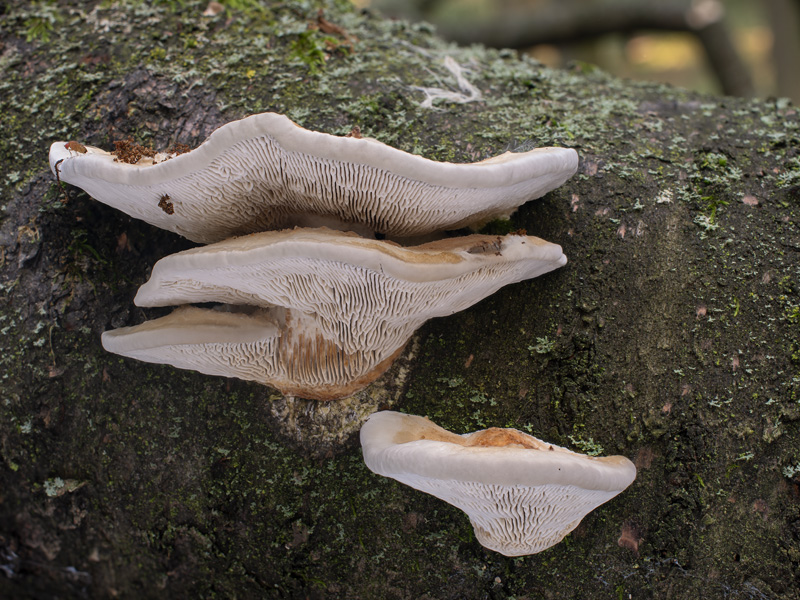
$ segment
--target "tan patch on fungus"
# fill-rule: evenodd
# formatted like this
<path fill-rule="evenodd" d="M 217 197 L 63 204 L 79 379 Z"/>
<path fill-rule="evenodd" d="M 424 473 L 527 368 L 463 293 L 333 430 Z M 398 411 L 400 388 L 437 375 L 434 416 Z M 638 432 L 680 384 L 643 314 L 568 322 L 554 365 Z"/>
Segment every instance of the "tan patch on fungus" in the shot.
<path fill-rule="evenodd" d="M 271 377 L 261 382 L 276 388 L 283 394 L 313 400 L 328 401 L 348 396 L 370 384 L 385 373 L 405 348 L 405 343 L 382 360 L 373 365 L 364 355 L 369 353 L 347 353 L 335 343 L 318 334 L 310 336 L 303 333 L 292 336 L 290 327 L 291 318 L 288 318 L 285 334 L 281 336 L 277 349 L 279 376 Z M 327 381 L 312 383 L 322 373 L 329 371 L 331 367 L 335 369 Z M 364 363 L 368 363 L 368 368 L 364 368 Z"/>
<path fill-rule="evenodd" d="M 146 362 L 163 363 L 212 375 L 232 376 L 272 386 L 285 395 L 325 401 L 347 396 L 364 387 L 382 375 L 404 349 L 404 344 L 384 358 L 376 359 L 374 350 L 347 352 L 314 330 L 314 323 L 302 315 L 293 315 L 285 309 L 261 309 L 249 314 L 228 313 L 183 306 L 164 317 L 131 327 L 117 329 L 103 334 L 103 345 L 107 350 Z"/>
<path fill-rule="evenodd" d="M 499 428 L 492 427 L 471 435 L 467 440 L 464 446 L 493 447 L 501 447 L 512 446 L 536 450 L 553 451 L 554 447 L 515 429 Z"/>

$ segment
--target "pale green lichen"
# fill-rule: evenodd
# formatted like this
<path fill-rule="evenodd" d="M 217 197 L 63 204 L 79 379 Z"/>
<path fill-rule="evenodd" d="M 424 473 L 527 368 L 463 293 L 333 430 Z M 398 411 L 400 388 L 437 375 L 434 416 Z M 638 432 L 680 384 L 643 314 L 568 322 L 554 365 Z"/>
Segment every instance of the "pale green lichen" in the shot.
<path fill-rule="evenodd" d="M 536 337 L 536 344 L 528 346 L 528 350 L 533 354 L 547 354 L 552 351 L 555 345 L 555 341 L 550 339 L 546 336 L 544 337 Z"/>

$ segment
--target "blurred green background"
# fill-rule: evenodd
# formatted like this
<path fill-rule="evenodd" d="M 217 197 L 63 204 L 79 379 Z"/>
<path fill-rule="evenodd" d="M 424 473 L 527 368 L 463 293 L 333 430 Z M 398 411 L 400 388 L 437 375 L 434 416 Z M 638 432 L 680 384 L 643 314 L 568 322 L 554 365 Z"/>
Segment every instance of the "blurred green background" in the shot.
<path fill-rule="evenodd" d="M 402 0 L 353 0 L 357 6 L 375 8 L 390 16 L 426 21 L 434 24 L 443 36 L 461 43 L 482 43 L 490 46 L 515 48 L 550 66 L 562 67 L 574 60 L 594 64 L 621 77 L 659 81 L 708 93 L 766 97 L 788 97 L 800 103 L 800 0 Z"/>

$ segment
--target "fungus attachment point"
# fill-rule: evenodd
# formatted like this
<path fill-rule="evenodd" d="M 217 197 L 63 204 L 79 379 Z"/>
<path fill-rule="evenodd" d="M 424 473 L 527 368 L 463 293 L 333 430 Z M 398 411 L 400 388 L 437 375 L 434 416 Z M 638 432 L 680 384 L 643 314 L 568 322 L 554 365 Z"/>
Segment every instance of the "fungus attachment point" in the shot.
<path fill-rule="evenodd" d="M 478 540 L 485 547 L 508 556 L 520 556 L 540 552 L 556 544 L 577 526 L 584 516 L 628 487 L 635 479 L 636 469 L 629 459 L 619 456 L 591 458 L 545 442 L 516 430 L 495 428 L 462 435 L 454 434 L 421 417 L 386 411 L 373 414 L 361 429 L 361 442 L 365 462 L 370 470 L 435 496 L 463 510 L 469 517 Z"/>
<path fill-rule="evenodd" d="M 567 263 L 560 247 L 534 237 L 465 236 L 409 247 L 326 229 L 297 229 L 249 235 L 186 251 L 162 259 L 153 268 L 150 280 L 139 289 L 134 303 L 140 306 L 162 306 L 213 302 L 260 311 L 259 316 L 272 322 L 279 332 L 271 342 L 249 338 L 237 345 L 233 331 L 247 332 L 249 314 L 222 314 L 206 309 L 194 309 L 190 317 L 210 324 L 225 318 L 225 345 L 215 339 L 214 328 L 201 327 L 208 335 L 187 338 L 168 317 L 138 326 L 105 333 L 102 341 L 108 350 L 132 357 L 220 375 L 234 376 L 275 386 L 282 392 L 307 398 L 330 400 L 351 394 L 380 376 L 399 354 L 416 329 L 430 318 L 450 315 L 471 306 L 503 286 L 541 275 Z M 498 252 L 470 253 L 469 248 L 490 243 L 496 245 Z M 137 340 L 142 327 L 147 327 L 147 351 Z"/>
<path fill-rule="evenodd" d="M 301 225 L 336 224 L 337 228 L 361 227 L 396 238 L 420 236 L 439 231 L 455 229 L 509 215 L 525 202 L 539 197 L 562 184 L 577 171 L 578 154 L 569 148 L 541 148 L 519 153 L 506 153 L 477 163 L 457 164 L 433 161 L 395 149 L 373 139 L 356 135 L 340 137 L 303 129 L 281 114 L 262 113 L 221 126 L 200 146 L 190 152 L 161 155 L 128 140 L 117 142 L 114 154 L 75 142 L 56 142 L 50 148 L 50 164 L 54 174 L 59 163 L 61 180 L 84 189 L 93 197 L 132 216 L 201 243 L 215 242 L 237 235 Z M 144 197 L 161 197 L 167 193 L 181 209 L 180 214 L 166 214 L 158 206 L 140 201 Z"/>

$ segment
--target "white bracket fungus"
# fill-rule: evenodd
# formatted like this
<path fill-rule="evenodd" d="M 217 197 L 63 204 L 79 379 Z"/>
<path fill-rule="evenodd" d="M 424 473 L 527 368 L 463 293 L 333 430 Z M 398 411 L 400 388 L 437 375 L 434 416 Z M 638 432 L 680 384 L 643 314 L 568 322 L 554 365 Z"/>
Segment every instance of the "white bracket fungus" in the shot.
<path fill-rule="evenodd" d="M 116 162 L 112 154 L 91 146 L 56 141 L 50 148 L 50 167 L 60 180 L 82 188 L 96 199 L 144 221 L 202 243 L 216 242 L 236 235 L 295 226 L 333 226 L 337 228 L 364 228 L 395 237 L 411 237 L 465 226 L 510 214 L 522 204 L 563 184 L 577 169 L 578 159 L 575 150 L 564 148 L 541 148 L 522 153 L 507 153 L 473 164 L 441 163 L 406 153 L 369 138 L 339 137 L 303 129 L 281 114 L 262 113 L 221 126 L 196 150 L 154 164 L 154 158 L 143 157 L 136 165 Z"/>
<path fill-rule="evenodd" d="M 503 237 L 474 235 L 447 239 L 407 248 L 389 242 L 360 238 L 354 234 L 324 229 L 299 229 L 255 234 L 189 250 L 162 259 L 154 267 L 149 281 L 141 287 L 134 302 L 142 307 L 210 302 L 253 307 L 248 313 L 223 313 L 206 309 L 185 309 L 143 325 L 103 333 L 103 345 L 107 350 L 151 362 L 162 362 L 211 374 L 233 376 L 272 385 L 284 393 L 314 399 L 333 399 L 353 393 L 382 374 L 400 352 L 415 330 L 430 318 L 449 315 L 473 305 L 505 285 L 535 277 L 567 263 L 560 246 L 532 237 L 514 234 Z"/>
<path fill-rule="evenodd" d="M 485 547 L 508 556 L 518 556 L 536 553 L 555 545 L 577 526 L 584 516 L 628 487 L 635 480 L 636 470 L 632 462 L 622 456 L 602 457 L 585 456 L 545 442 L 516 430 L 493 428 L 462 435 L 453 434 L 422 417 L 386 411 L 373 414 L 361 429 L 361 441 L 365 463 L 370 470 L 435 496 L 463 510 L 469 517 L 478 540 Z"/>
<path fill-rule="evenodd" d="M 105 350 L 143 361 L 196 370 L 206 374 L 240 378 L 270 385 L 285 394 L 315 400 L 330 400 L 348 396 L 367 385 L 387 370 L 403 347 L 381 361 L 375 357 L 375 351 L 349 353 L 320 335 L 314 320 L 283 309 L 256 310 L 250 313 L 229 312 L 191 307 L 180 307 L 169 315 L 134 326 L 103 332 L 102 341 Z"/>

